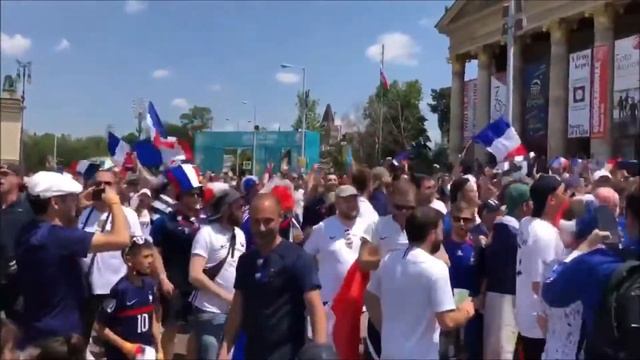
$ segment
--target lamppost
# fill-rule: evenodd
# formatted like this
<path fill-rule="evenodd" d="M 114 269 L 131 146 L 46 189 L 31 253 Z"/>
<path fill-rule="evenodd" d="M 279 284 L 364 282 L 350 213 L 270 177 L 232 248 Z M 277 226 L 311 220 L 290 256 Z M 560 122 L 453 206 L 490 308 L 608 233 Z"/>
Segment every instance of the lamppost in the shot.
<path fill-rule="evenodd" d="M 137 126 L 136 131 L 139 141 L 143 136 L 144 130 L 143 123 L 145 122 L 147 111 L 147 101 L 142 98 L 138 98 L 133 101 L 132 106 L 132 110 L 135 118 L 137 122 Z"/>
<path fill-rule="evenodd" d="M 24 154 L 23 136 L 24 128 L 24 112 L 26 108 L 24 104 L 25 102 L 25 92 L 26 84 L 31 84 L 31 67 L 32 63 L 31 61 L 25 62 L 19 61 L 21 60 L 16 60 L 18 66 L 16 76 L 16 82 L 22 80 L 21 99 L 21 109 L 20 136 L 20 153 L 19 160 L 20 164 L 23 164 Z"/>
<path fill-rule="evenodd" d="M 306 167 L 306 148 L 305 143 L 306 133 L 307 111 L 307 103 L 308 101 L 306 91 L 306 68 L 303 66 L 298 66 L 286 63 L 283 63 L 279 66 L 283 69 L 293 68 L 294 69 L 298 69 L 302 71 L 302 83 L 303 105 L 302 130 L 301 147 L 301 155 L 304 160 L 304 164 L 303 171 Z"/>
<path fill-rule="evenodd" d="M 254 104 L 253 102 L 253 133 L 252 156 L 252 171 L 253 175 L 256 175 L 257 171 L 256 170 L 256 157 L 257 137 L 257 132 L 259 129 L 256 119 L 256 112 L 257 114 L 255 102 Z M 250 105 L 249 101 L 245 100 L 244 100 L 240 102 L 245 105 Z"/>

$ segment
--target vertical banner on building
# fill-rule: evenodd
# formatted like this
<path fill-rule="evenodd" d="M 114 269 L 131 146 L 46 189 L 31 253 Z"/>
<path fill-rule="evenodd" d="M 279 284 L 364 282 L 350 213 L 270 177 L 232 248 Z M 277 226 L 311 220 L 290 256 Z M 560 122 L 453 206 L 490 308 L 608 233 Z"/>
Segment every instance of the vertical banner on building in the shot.
<path fill-rule="evenodd" d="M 490 101 L 491 111 L 490 120 L 492 121 L 501 117 L 502 116 L 510 122 L 513 120 L 507 118 L 507 96 L 506 73 L 503 72 L 494 74 L 491 78 L 491 96 Z"/>
<path fill-rule="evenodd" d="M 569 99 L 568 106 L 568 138 L 589 137 L 590 133 L 590 122 L 591 66 L 591 48 L 583 51 L 573 53 L 570 55 L 569 74 L 569 84 L 568 95 Z"/>
<path fill-rule="evenodd" d="M 475 129 L 475 118 L 478 94 L 477 79 L 465 81 L 464 89 L 463 112 L 463 145 L 470 141 L 474 134 Z"/>
<path fill-rule="evenodd" d="M 524 79 L 523 83 L 524 87 L 524 142 L 526 147 L 538 154 L 546 154 L 547 145 L 548 99 L 548 76 L 549 78 L 548 66 L 549 65 L 545 62 L 531 64 L 525 65 L 524 72 Z"/>
<path fill-rule="evenodd" d="M 614 87 L 613 104 L 614 108 L 613 115 L 613 120 L 615 127 L 616 134 L 625 135 L 635 135 L 639 133 L 640 129 L 638 107 L 640 100 L 640 34 L 615 41 Z"/>
<path fill-rule="evenodd" d="M 593 52 L 593 73 L 592 77 L 593 81 L 592 99 L 591 130 L 591 138 L 605 138 L 607 126 L 609 122 L 609 95 L 608 91 L 609 71 L 609 55 L 611 50 L 609 44 L 601 44 L 594 47 Z"/>

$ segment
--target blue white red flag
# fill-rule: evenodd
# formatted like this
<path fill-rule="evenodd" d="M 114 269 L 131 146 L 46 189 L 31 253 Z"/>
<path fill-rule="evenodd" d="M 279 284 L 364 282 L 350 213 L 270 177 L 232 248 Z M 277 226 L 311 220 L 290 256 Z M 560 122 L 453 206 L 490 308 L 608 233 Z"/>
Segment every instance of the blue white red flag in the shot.
<path fill-rule="evenodd" d="M 197 167 L 191 164 L 182 164 L 168 168 L 165 173 L 167 179 L 174 187 L 179 192 L 187 192 L 197 188 L 201 187 L 199 171 Z"/>
<path fill-rule="evenodd" d="M 527 155 L 527 150 L 522 144 L 521 140 L 514 128 L 502 117 L 501 117 L 491 122 L 473 137 L 473 141 L 485 147 L 490 152 L 495 155 L 497 160 L 501 161 L 508 157 L 525 156 Z"/>
<path fill-rule="evenodd" d="M 131 151 L 131 147 L 127 143 L 117 136 L 110 131 L 108 134 L 108 150 L 112 160 L 115 165 L 121 167 L 127 162 L 131 162 L 127 158 L 131 159 L 132 154 Z"/>

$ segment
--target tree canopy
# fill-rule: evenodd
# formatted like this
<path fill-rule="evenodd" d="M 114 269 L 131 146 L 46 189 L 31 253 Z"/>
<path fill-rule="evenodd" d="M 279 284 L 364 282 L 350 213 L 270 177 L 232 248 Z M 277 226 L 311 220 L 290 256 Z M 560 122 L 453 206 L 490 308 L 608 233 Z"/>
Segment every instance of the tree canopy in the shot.
<path fill-rule="evenodd" d="M 310 93 L 307 89 L 307 108 L 306 129 L 310 131 L 319 131 L 321 128 L 321 116 L 317 109 L 319 105 L 319 100 L 310 98 Z M 304 100 L 305 96 L 303 95 L 302 91 L 299 91 L 296 98 L 297 114 L 296 118 L 293 123 L 292 128 L 295 130 L 302 130 L 304 108 Z"/>
<path fill-rule="evenodd" d="M 357 161 L 364 162 L 372 165 L 378 163 L 377 152 L 377 145 L 381 123 L 382 129 L 381 158 L 391 157 L 405 150 L 420 150 L 415 147 L 424 147 L 430 140 L 425 124 L 426 120 L 420 109 L 420 103 L 422 99 L 422 85 L 417 79 L 402 83 L 394 81 L 390 84 L 389 89 L 385 89 L 379 84 L 374 93 L 370 95 L 363 110 L 362 116 L 366 124 L 361 134 L 359 144 L 361 149 L 354 149 L 354 156 Z M 431 149 L 426 146 L 424 150 L 429 153 Z"/>
<path fill-rule="evenodd" d="M 211 128 L 214 120 L 214 118 L 212 114 L 212 110 L 208 107 L 194 106 L 188 110 L 188 112 L 184 113 L 179 116 L 179 120 L 182 126 L 183 127 L 193 134 L 197 132 Z"/>
<path fill-rule="evenodd" d="M 438 127 L 441 133 L 442 139 L 445 143 L 448 143 L 450 118 L 450 103 L 451 87 L 445 87 L 447 88 L 433 89 L 432 88 L 430 93 L 431 101 L 428 105 L 430 110 L 433 114 L 437 115 Z"/>

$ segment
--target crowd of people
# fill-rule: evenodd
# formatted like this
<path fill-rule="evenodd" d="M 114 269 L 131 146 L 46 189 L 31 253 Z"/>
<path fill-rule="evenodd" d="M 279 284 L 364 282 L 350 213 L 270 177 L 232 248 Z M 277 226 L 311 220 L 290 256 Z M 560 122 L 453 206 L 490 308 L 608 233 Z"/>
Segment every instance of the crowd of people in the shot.
<path fill-rule="evenodd" d="M 348 359 L 333 334 L 340 319 L 333 306 L 340 295 L 353 289 L 357 315 L 363 321 L 358 343 L 348 344 L 366 359 L 630 359 L 640 357 L 640 192 L 638 173 L 609 164 L 599 170 L 575 169 L 566 161 L 552 164 L 546 173 L 524 173 L 512 168 L 455 166 L 451 173 L 419 174 L 409 165 L 388 161 L 372 170 L 360 165 L 347 174 L 336 174 L 314 166 L 308 174 L 266 172 L 262 178 L 246 176 L 235 181 L 223 175 L 203 174 L 191 163 L 175 164 L 156 177 L 142 170 L 101 169 L 89 179 L 59 171 L 43 171 L 27 176 L 21 167 L 10 163 L 0 167 L 0 263 L 1 359 L 174 359 L 178 334 L 187 334 L 186 359 Z M 366 287 L 357 293 L 350 273 L 363 274 Z"/>

